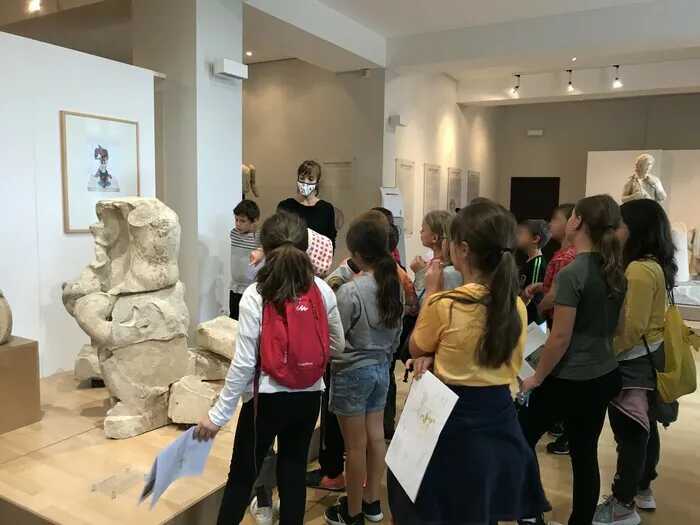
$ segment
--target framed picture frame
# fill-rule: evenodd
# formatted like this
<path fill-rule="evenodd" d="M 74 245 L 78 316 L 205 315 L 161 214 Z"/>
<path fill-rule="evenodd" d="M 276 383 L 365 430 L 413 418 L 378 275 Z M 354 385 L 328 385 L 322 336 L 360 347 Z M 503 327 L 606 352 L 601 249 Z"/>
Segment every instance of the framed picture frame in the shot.
<path fill-rule="evenodd" d="M 65 233 L 89 233 L 89 226 L 96 222 L 95 207 L 98 200 L 140 196 L 140 170 L 139 123 L 134 121 L 67 111 L 60 111 L 62 173 L 63 227 Z"/>

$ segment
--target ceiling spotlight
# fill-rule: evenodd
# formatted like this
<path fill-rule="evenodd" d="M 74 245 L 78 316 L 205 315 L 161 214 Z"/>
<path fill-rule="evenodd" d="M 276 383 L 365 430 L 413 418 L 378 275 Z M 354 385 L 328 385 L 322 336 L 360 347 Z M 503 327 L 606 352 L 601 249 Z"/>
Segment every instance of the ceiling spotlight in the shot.
<path fill-rule="evenodd" d="M 251 51 L 247 51 L 246 54 L 246 56 L 250 57 L 253 56 L 253 52 Z"/>
<path fill-rule="evenodd" d="M 516 83 L 514 87 L 512 88 L 511 92 L 511 96 L 516 96 L 518 93 L 520 87 L 520 83 L 521 75 L 517 74 L 518 75 L 514 75 L 516 79 Z"/>
<path fill-rule="evenodd" d="M 577 61 L 577 57 L 573 57 L 572 59 L 572 63 L 573 62 Z"/>
<path fill-rule="evenodd" d="M 573 92 L 576 90 L 575 89 L 572 82 L 572 71 L 571 69 L 567 70 L 567 71 L 569 75 L 569 80 L 567 90 L 569 92 Z"/>
<path fill-rule="evenodd" d="M 27 5 L 27 11 L 30 13 L 36 13 L 42 10 L 41 0 L 30 0 Z"/>
<path fill-rule="evenodd" d="M 612 88 L 615 89 L 621 89 L 623 86 L 623 84 L 619 77 L 619 71 L 620 65 L 616 65 L 614 66 L 615 70 L 615 78 L 612 84 Z"/>

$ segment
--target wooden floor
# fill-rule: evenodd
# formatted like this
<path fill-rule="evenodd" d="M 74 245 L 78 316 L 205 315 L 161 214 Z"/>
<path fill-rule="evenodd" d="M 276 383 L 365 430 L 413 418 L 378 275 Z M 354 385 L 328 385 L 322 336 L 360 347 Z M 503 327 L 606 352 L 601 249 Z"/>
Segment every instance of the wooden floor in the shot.
<path fill-rule="evenodd" d="M 228 472 L 233 437 L 230 426 L 225 428 L 216 440 L 204 476 L 181 481 L 172 486 L 152 511 L 135 505 L 143 485 L 140 481 L 112 498 L 109 494 L 92 490 L 92 486 L 130 469 L 132 473 L 147 472 L 157 452 L 175 438 L 181 431 L 175 427 L 164 428 L 129 440 L 115 441 L 106 439 L 101 425 L 107 406 L 105 389 L 77 389 L 71 374 L 60 374 L 42 381 L 42 407 L 46 414 L 40 423 L 0 436 L 0 525 L 30 525 L 48 523 L 65 525 L 170 524 L 205 525 L 215 523 L 215 513 L 221 488 Z M 644 525 L 679 525 L 700 523 L 700 413 L 700 392 L 683 399 L 680 420 L 667 431 L 662 431 L 662 455 L 658 479 L 653 485 L 659 507 L 658 512 L 643 515 Z M 571 500 L 571 469 L 568 457 L 549 456 L 544 451 L 547 439 L 538 448 L 544 485 L 555 510 L 550 518 L 566 524 Z M 608 492 L 613 475 L 616 457 L 614 439 L 606 426 L 599 449 L 604 494 Z M 322 524 L 324 508 L 336 502 L 337 495 L 322 491 L 308 490 L 306 524 Z M 405 399 L 407 385 L 400 381 L 404 370 L 397 370 L 400 407 Z M 27 513 L 16 513 L 16 506 L 44 519 L 31 521 Z M 203 500 L 209 506 L 199 512 L 197 504 Z M 249 515 L 243 523 L 254 525 Z"/>

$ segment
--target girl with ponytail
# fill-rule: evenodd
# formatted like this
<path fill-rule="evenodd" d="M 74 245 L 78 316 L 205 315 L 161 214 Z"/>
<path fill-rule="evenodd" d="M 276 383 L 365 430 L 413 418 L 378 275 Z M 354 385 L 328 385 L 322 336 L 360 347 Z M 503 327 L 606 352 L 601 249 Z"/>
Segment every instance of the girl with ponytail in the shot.
<path fill-rule="evenodd" d="M 523 437 L 509 387 L 516 378 L 521 367 L 526 330 L 527 310 L 519 295 L 518 271 L 513 254 L 517 224 L 512 214 L 496 203 L 482 199 L 460 210 L 450 224 L 449 256 L 465 284 L 444 292 L 443 261 L 434 262 L 426 272 L 425 295 L 417 323 L 409 343 L 417 380 L 429 368 L 459 399 L 440 436 L 414 505 L 392 473 L 388 475 L 389 504 L 397 525 L 426 523 L 495 525 L 500 521 L 513 521 L 524 515 L 541 513 L 550 509 L 543 491 L 534 454 Z"/>
<path fill-rule="evenodd" d="M 383 517 L 379 500 L 386 452 L 383 421 L 389 383 L 389 367 L 399 342 L 404 308 L 402 287 L 397 272 L 397 264 L 389 251 L 390 233 L 389 223 L 380 212 L 371 211 L 357 217 L 350 225 L 346 241 L 353 263 L 363 272 L 351 281 L 340 287 L 337 293 L 338 308 L 345 332 L 346 344 L 342 351 L 331 353 L 331 386 L 329 410 L 337 416 L 345 443 L 346 455 L 345 479 L 348 497 L 341 497 L 336 505 L 324 511 L 328 524 L 363 524 L 365 517 L 374 522 L 382 521 Z M 363 494 L 363 482 L 367 480 Z"/>
<path fill-rule="evenodd" d="M 324 382 L 322 378 L 307 389 L 295 389 L 283 386 L 265 372 L 260 352 L 261 336 L 274 328 L 267 322 L 263 324 L 263 309 L 270 304 L 282 315 L 285 311 L 285 304 L 318 289 L 330 333 L 330 352 L 341 352 L 345 344 L 335 294 L 323 280 L 314 276 L 311 261 L 306 253 L 308 246 L 308 230 L 303 220 L 291 213 L 279 212 L 265 221 L 260 232 L 260 240 L 266 260 L 265 266 L 256 274 L 256 282 L 247 288 L 241 297 L 235 353 L 223 388 L 215 405 L 196 427 L 193 437 L 201 441 L 212 439 L 233 416 L 239 401 L 243 400 L 236 429 L 236 435 L 228 480 L 226 484 L 217 523 L 221 525 L 239 524 L 243 519 L 255 480 L 266 455 L 276 437 L 279 447 L 276 472 L 280 495 L 285 500 L 279 507 L 281 521 L 285 523 L 303 523 L 306 501 L 305 479 L 308 450 L 319 412 Z M 315 331 L 318 324 L 309 322 L 308 331 Z M 255 382 L 258 387 L 257 400 L 253 403 Z M 319 307 L 316 319 L 325 315 Z M 295 333 L 301 331 L 297 325 Z"/>
<path fill-rule="evenodd" d="M 567 237 L 576 251 L 576 259 L 558 273 L 554 286 L 554 320 L 551 332 L 542 350 L 535 375 L 522 382 L 522 393 L 529 397 L 529 403 L 520 410 L 519 417 L 525 437 L 533 449 L 542 436 L 556 423 L 563 420 L 568 437 L 574 477 L 573 508 L 568 525 L 589 525 L 593 523 L 600 492 L 600 477 L 597 452 L 599 439 L 609 403 L 621 390 L 621 377 L 613 349 L 613 338 L 624 326 L 624 303 L 627 284 L 624 272 L 622 247 L 616 231 L 621 227 L 621 213 L 618 205 L 610 195 L 597 195 L 579 200 L 567 224 Z M 528 517 L 523 523 L 544 523 L 543 518 Z"/>

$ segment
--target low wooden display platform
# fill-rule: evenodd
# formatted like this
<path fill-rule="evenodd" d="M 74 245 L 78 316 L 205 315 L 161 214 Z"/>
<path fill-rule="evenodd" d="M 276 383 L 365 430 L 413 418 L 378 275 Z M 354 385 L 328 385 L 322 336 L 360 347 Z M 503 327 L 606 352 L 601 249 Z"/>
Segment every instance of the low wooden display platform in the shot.
<path fill-rule="evenodd" d="M 72 373 L 64 373 L 41 380 L 43 418 L 39 422 L 0 436 L 0 525 L 36 525 L 48 523 L 64 525 L 121 525 L 128 523 L 143 525 L 214 523 L 222 488 L 228 473 L 233 441 L 231 423 L 216 437 L 204 476 L 174 483 L 151 512 L 146 502 L 137 508 L 137 500 L 143 487 L 143 475 L 148 472 L 157 453 L 180 434 L 181 430 L 172 425 L 131 439 L 118 441 L 106 439 L 101 425 L 108 406 L 107 389 L 78 389 Z M 110 486 L 109 478 L 122 482 Z"/>

